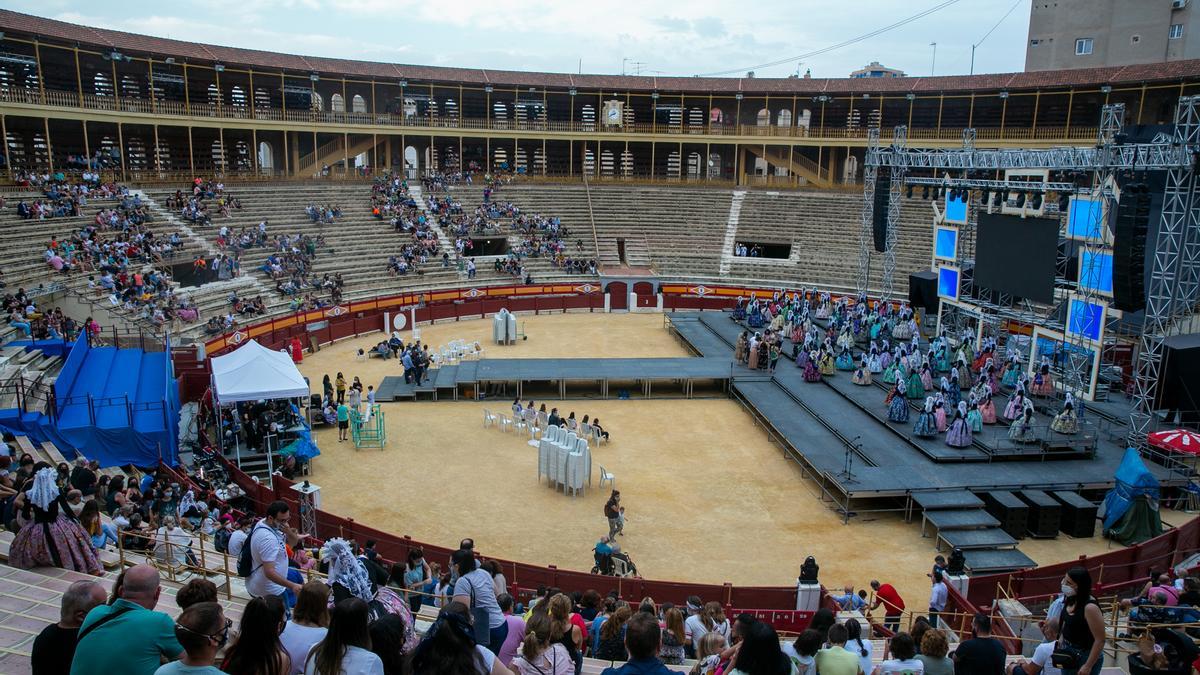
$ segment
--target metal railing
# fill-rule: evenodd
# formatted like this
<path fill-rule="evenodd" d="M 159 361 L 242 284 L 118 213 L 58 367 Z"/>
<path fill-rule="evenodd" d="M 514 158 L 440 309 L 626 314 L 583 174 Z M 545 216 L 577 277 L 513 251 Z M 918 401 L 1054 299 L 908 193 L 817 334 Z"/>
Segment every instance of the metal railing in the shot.
<path fill-rule="evenodd" d="M 286 109 L 243 105 L 198 103 L 91 94 L 60 90 L 11 87 L 0 90 L 0 102 L 153 115 L 242 120 L 251 119 L 350 126 L 382 126 L 402 128 L 582 133 L 607 135 L 642 134 L 780 138 L 784 139 L 847 140 L 866 142 L 870 129 L 864 125 L 851 128 L 771 125 L 767 124 L 705 124 L 701 125 L 638 123 L 609 126 L 590 121 L 520 120 L 504 120 L 489 118 L 467 118 L 457 115 L 427 115 L 333 111 L 306 109 Z M 982 140 L 1044 141 L 1084 140 L 1093 141 L 1098 134 L 1095 126 L 1058 126 L 1034 127 L 1015 124 L 1010 126 L 977 128 L 977 139 Z M 962 128 L 910 128 L 909 139 L 961 143 Z"/>

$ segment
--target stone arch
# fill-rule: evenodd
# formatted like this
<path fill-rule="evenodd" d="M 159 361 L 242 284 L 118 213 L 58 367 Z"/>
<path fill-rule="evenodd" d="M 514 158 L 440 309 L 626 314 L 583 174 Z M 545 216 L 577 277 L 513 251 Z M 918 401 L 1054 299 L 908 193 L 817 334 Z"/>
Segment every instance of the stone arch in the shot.
<path fill-rule="evenodd" d="M 587 148 L 583 154 L 582 160 L 583 162 L 583 173 L 590 176 L 594 176 L 596 173 L 596 162 L 594 153 L 591 148 Z"/>
<path fill-rule="evenodd" d="M 335 93 L 330 97 L 330 112 L 339 112 L 344 113 L 346 110 L 345 105 L 345 101 L 341 94 Z"/>
<path fill-rule="evenodd" d="M 230 102 L 233 107 L 238 110 L 246 110 L 248 106 L 248 100 L 245 89 L 240 85 L 233 85 L 230 90 Z"/>
<path fill-rule="evenodd" d="M 416 149 L 411 145 L 404 148 L 402 165 L 405 171 L 411 171 L 415 172 L 419 170 L 419 155 Z"/>
<path fill-rule="evenodd" d="M 271 173 L 274 171 L 274 151 L 272 145 L 267 141 L 260 141 L 258 145 L 257 156 L 257 162 L 258 170 L 261 174 L 262 172 Z"/>
<path fill-rule="evenodd" d="M 777 126 L 782 127 L 792 127 L 792 113 L 790 109 L 784 108 L 777 113 Z"/>
<path fill-rule="evenodd" d="M 843 183 L 851 184 L 856 182 L 858 171 L 858 159 L 853 155 L 849 155 L 844 164 L 843 179 Z"/>
<path fill-rule="evenodd" d="M 797 120 L 797 126 L 802 127 L 806 130 L 810 128 L 812 114 L 811 110 L 806 108 L 806 109 L 801 110 L 800 114 Z"/>
<path fill-rule="evenodd" d="M 723 161 L 721 155 L 718 153 L 714 152 L 709 155 L 707 166 L 707 174 L 708 178 L 721 178 L 723 171 Z"/>
<path fill-rule="evenodd" d="M 601 152 L 600 165 L 600 171 L 602 176 L 613 176 L 615 172 L 614 159 L 614 153 L 610 150 L 605 150 Z"/>
<path fill-rule="evenodd" d="M 209 83 L 207 90 L 207 97 L 208 105 L 216 107 L 222 103 L 221 94 L 219 89 L 215 83 Z"/>
<path fill-rule="evenodd" d="M 234 142 L 233 155 L 233 169 L 236 171 L 250 170 L 251 166 L 250 144 L 245 139 L 240 139 Z"/>
<path fill-rule="evenodd" d="M 453 126 L 457 126 L 457 123 L 459 114 L 457 102 L 453 98 L 449 98 L 444 101 L 443 106 L 448 123 Z"/>
<path fill-rule="evenodd" d="M 594 130 L 595 126 L 595 108 L 589 104 L 583 106 L 581 109 L 581 120 L 584 130 Z"/>
<path fill-rule="evenodd" d="M 126 139 L 126 154 L 127 168 L 131 171 L 142 171 L 148 169 L 148 159 L 145 145 L 143 139 L 137 136 L 131 136 Z"/>
<path fill-rule="evenodd" d="M 627 178 L 633 175 L 635 163 L 633 153 L 627 149 L 621 152 L 620 169 L 621 175 Z"/>
<path fill-rule="evenodd" d="M 771 115 L 769 110 L 765 108 L 759 110 L 756 116 L 756 122 L 757 126 L 769 126 L 771 122 Z"/>
<path fill-rule="evenodd" d="M 681 156 L 679 150 L 674 150 L 668 155 L 667 162 L 667 173 L 668 177 L 677 178 L 681 177 Z"/>
<path fill-rule="evenodd" d="M 213 165 L 214 171 L 224 172 L 226 167 L 226 158 L 223 146 L 220 139 L 216 139 L 212 142 L 211 149 L 211 158 Z"/>
<path fill-rule="evenodd" d="M 318 92 L 314 91 L 311 94 L 311 110 L 317 112 L 324 112 L 324 104 L 323 97 Z"/>
<path fill-rule="evenodd" d="M 687 123 L 688 127 L 695 129 L 701 129 L 705 126 L 704 112 L 701 108 L 693 107 L 688 110 L 688 116 Z"/>
<path fill-rule="evenodd" d="M 352 98 L 351 102 L 352 106 L 351 110 L 355 113 L 367 113 L 367 107 L 364 97 L 356 93 Z"/>
<path fill-rule="evenodd" d="M 157 165 L 157 169 L 161 171 L 170 171 L 173 167 L 170 146 L 168 140 L 160 139 L 157 144 L 155 151 Z"/>
<path fill-rule="evenodd" d="M 690 179 L 698 179 L 701 177 L 702 157 L 699 152 L 693 152 L 688 155 L 687 164 L 687 177 Z"/>
<path fill-rule="evenodd" d="M 721 125 L 725 123 L 725 113 L 720 107 L 712 107 L 709 112 L 709 120 L 711 124 Z"/>
<path fill-rule="evenodd" d="M 254 94 L 254 105 L 256 110 L 265 110 L 271 108 L 271 98 L 268 91 L 260 87 L 255 89 Z"/>

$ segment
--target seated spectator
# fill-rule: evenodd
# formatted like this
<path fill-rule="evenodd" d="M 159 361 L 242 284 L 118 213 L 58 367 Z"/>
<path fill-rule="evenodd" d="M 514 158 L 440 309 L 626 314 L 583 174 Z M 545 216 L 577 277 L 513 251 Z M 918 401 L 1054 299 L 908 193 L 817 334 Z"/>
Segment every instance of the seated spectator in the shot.
<path fill-rule="evenodd" d="M 69 672 L 76 649 L 77 639 L 80 626 L 91 609 L 106 602 L 106 593 L 103 586 L 93 581 L 81 580 L 71 584 L 63 594 L 61 600 L 59 621 L 44 628 L 35 639 L 31 651 L 31 666 L 33 675 L 54 675 Z"/>
<path fill-rule="evenodd" d="M 559 642 L 551 642 L 551 634 L 552 622 L 545 613 L 538 612 L 534 614 L 526 625 L 526 634 L 519 653 L 512 661 L 511 668 L 520 675 L 574 675 L 574 663 L 566 648 Z"/>
<path fill-rule="evenodd" d="M 845 648 L 848 638 L 848 632 L 845 626 L 841 624 L 834 624 L 828 628 L 827 639 L 829 646 L 820 650 L 817 654 L 816 659 L 817 672 L 823 675 L 864 675 L 857 654 L 851 652 Z"/>
<path fill-rule="evenodd" d="M 371 651 L 380 658 L 383 668 L 383 675 L 405 675 L 408 671 L 407 664 L 408 650 L 406 646 L 406 635 L 409 631 L 402 618 L 396 615 L 389 614 L 372 621 L 369 627 Z"/>
<path fill-rule="evenodd" d="M 458 601 L 451 601 L 441 611 L 436 621 L 430 627 L 414 653 L 411 663 L 412 675 L 429 675 L 437 673 L 453 673 L 465 675 L 511 675 L 511 671 L 502 664 L 493 652 L 475 641 L 468 606 Z"/>
<path fill-rule="evenodd" d="M 80 627 L 79 637 L 71 669 L 71 675 L 87 675 L 93 673 L 126 673 L 130 675 L 151 675 L 158 669 L 161 659 L 174 660 L 182 656 L 183 649 L 175 635 L 174 623 L 167 614 L 154 611 L 161 593 L 159 573 L 153 566 L 143 564 L 134 566 L 126 570 L 114 586 L 112 604 L 97 606 L 89 612 Z"/>
<path fill-rule="evenodd" d="M 808 629 L 798 635 L 794 642 L 782 645 L 782 652 L 789 657 L 796 668 L 797 675 L 816 675 L 816 667 L 815 658 L 822 645 L 821 635 L 816 630 Z"/>
<path fill-rule="evenodd" d="M 338 601 L 330 614 L 329 628 L 324 638 L 314 646 L 306 658 L 303 672 L 307 675 L 384 675 L 382 659 L 369 649 L 371 644 L 368 622 L 368 604 L 355 596 Z"/>
<path fill-rule="evenodd" d="M 305 584 L 300 591 L 292 616 L 279 638 L 291 661 L 290 675 L 297 675 L 303 672 L 306 658 L 313 646 L 325 638 L 329 623 L 328 603 L 331 589 L 323 582 L 315 580 Z"/>
<path fill-rule="evenodd" d="M 281 642 L 279 637 L 285 626 L 283 601 L 280 596 L 254 597 L 244 608 L 237 637 L 227 650 L 220 670 L 229 673 L 252 673 L 256 675 L 287 675 L 292 671 L 289 657 Z"/>
<path fill-rule="evenodd" d="M 162 526 L 155 532 L 153 540 L 154 555 L 157 560 L 174 567 L 181 567 L 189 565 L 197 566 L 194 554 L 191 549 L 191 537 L 179 526 L 175 516 L 168 515 L 162 518 Z"/>
<path fill-rule="evenodd" d="M 915 658 L 922 663 L 924 675 L 954 675 L 954 662 L 947 656 L 949 645 L 944 631 L 928 628 L 928 624 L 920 623 L 926 628 L 921 637 L 920 647 Z M 918 644 L 915 635 L 909 634 L 914 646 Z"/>
<path fill-rule="evenodd" d="M 227 620 L 220 605 L 212 600 L 189 605 L 179 616 L 175 625 L 175 635 L 185 651 L 180 660 L 167 663 L 156 670 L 154 675 L 224 675 L 224 672 L 213 665 L 218 652 L 228 641 L 231 622 Z"/>
<path fill-rule="evenodd" d="M 600 629 L 598 645 L 594 651 L 594 657 L 601 660 L 610 661 L 622 661 L 628 658 L 625 647 L 623 634 L 626 628 L 626 624 L 633 615 L 629 605 L 625 603 L 617 607 L 615 611 L 604 621 Z"/>
<path fill-rule="evenodd" d="M 885 660 L 873 670 L 874 675 L 921 675 L 925 673 L 923 661 L 916 658 L 916 649 L 913 639 L 908 633 L 899 632 L 890 640 L 890 650 L 891 658 Z"/>
<path fill-rule="evenodd" d="M 961 675 L 1003 675 L 1006 658 L 1006 652 L 1002 644 L 991 636 L 991 617 L 982 613 L 977 613 L 972 622 L 974 637 L 960 643 L 954 652 L 955 672 Z"/>
<path fill-rule="evenodd" d="M 207 579 L 192 578 L 176 592 L 176 602 L 179 607 L 184 610 L 193 605 L 206 602 L 218 602 L 218 591 L 216 585 Z"/>
<path fill-rule="evenodd" d="M 618 667 L 610 667 L 602 671 L 602 675 L 671 675 L 672 671 L 656 658 L 661 646 L 661 630 L 656 618 L 649 614 L 640 612 L 627 621 L 624 642 L 629 658 L 628 662 Z M 779 652 L 778 641 L 776 637 L 775 651 Z"/>

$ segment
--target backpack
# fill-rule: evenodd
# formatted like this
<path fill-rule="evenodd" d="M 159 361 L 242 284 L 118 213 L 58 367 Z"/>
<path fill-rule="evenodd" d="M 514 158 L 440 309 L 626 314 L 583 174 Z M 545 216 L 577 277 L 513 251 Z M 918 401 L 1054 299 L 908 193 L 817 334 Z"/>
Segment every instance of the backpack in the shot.
<path fill-rule="evenodd" d="M 257 568 L 253 566 L 252 547 L 252 538 L 257 528 L 255 526 L 245 541 L 239 555 L 237 563 L 237 574 L 239 577 L 246 578 L 250 577 Z"/>
<path fill-rule="evenodd" d="M 225 528 L 220 528 L 213 538 L 214 547 L 216 551 L 224 553 L 228 551 L 228 543 L 231 537 L 231 532 Z"/>

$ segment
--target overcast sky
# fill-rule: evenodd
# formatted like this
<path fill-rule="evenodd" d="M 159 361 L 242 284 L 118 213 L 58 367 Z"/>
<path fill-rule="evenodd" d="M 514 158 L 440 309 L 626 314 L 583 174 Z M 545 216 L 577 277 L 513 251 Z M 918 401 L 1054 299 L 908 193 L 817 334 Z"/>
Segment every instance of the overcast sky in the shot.
<path fill-rule="evenodd" d="M 171 38 L 308 55 L 478 68 L 578 72 L 615 74 L 640 68 L 643 74 L 690 75 L 738 69 L 797 56 L 855 38 L 941 4 L 945 0 L 699 0 L 664 2 L 657 0 L 289 0 L 209 0 L 199 3 L 134 0 L 106 3 L 81 3 L 76 0 L 7 0 L 9 9 L 72 22 Z M 954 4 L 888 32 L 824 54 L 756 70 L 759 77 L 781 77 L 810 68 L 814 77 L 841 77 L 874 60 L 914 75 L 968 73 L 972 48 L 1014 5 L 1014 0 L 959 0 Z M 1017 6 L 976 51 L 975 72 L 1007 72 L 1023 70 L 1031 0 L 1015 0 Z"/>

